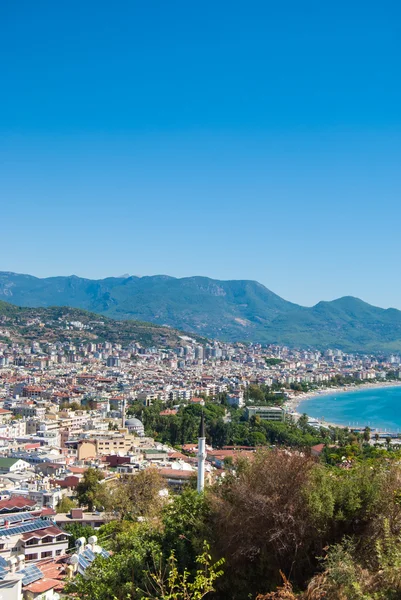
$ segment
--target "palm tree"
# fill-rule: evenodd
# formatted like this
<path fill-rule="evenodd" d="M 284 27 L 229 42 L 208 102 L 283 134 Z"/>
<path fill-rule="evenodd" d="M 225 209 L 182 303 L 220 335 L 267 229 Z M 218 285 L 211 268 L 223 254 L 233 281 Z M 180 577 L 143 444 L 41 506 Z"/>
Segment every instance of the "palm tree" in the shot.
<path fill-rule="evenodd" d="M 389 450 L 391 445 L 391 437 L 389 436 L 385 438 L 385 442 L 387 447 L 387 450 Z"/>
<path fill-rule="evenodd" d="M 368 426 L 364 428 L 363 435 L 363 440 L 368 443 L 370 440 L 371 435 L 371 431 L 369 427 Z"/>

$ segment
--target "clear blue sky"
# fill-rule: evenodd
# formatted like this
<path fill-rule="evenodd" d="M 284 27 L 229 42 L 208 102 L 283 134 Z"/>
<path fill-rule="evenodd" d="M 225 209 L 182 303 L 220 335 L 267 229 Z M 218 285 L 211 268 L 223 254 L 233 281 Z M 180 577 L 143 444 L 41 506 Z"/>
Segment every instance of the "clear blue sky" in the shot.
<path fill-rule="evenodd" d="M 356 295 L 376 305 L 401 307 L 401 11 L 400 2 L 246 1 L 81 1 L 4 0 L 0 4 L 0 269 L 45 276 L 68 273 L 95 278 L 124 274 L 206 275 L 222 279 L 237 278 L 256 279 L 287 299 L 308 305 L 344 295 Z"/>

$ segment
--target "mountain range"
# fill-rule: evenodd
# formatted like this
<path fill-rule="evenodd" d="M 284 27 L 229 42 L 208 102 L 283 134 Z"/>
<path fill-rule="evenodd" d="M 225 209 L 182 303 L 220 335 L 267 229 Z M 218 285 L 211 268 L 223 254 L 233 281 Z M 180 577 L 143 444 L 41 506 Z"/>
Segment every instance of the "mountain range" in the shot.
<path fill-rule="evenodd" d="M 133 276 L 113 277 L 97 280 L 93 280 L 72 276 L 42 278 L 9 272 L 0 272 L 0 299 L 18 306 L 33 307 L 65 306 L 83 309 L 118 320 L 140 320 L 171 327 L 203 336 L 229 341 L 245 341 L 286 344 L 295 347 L 337 348 L 347 351 L 391 352 L 401 350 L 401 311 L 375 307 L 353 297 L 345 297 L 329 302 L 322 301 L 312 307 L 303 307 L 285 300 L 257 282 L 245 280 L 221 281 L 203 277 L 176 278 L 163 275 L 140 277 Z"/>

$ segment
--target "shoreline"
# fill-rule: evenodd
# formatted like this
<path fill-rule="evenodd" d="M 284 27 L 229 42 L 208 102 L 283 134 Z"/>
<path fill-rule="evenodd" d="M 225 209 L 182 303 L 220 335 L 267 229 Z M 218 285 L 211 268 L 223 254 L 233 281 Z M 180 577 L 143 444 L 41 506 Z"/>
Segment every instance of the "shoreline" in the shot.
<path fill-rule="evenodd" d="M 354 393 L 361 392 L 368 389 L 381 389 L 401 387 L 401 381 L 399 382 L 380 382 L 374 383 L 370 382 L 359 386 L 354 385 L 350 385 L 339 387 L 327 388 L 323 388 L 313 391 L 305 393 L 301 393 L 288 399 L 284 404 L 284 407 L 286 411 L 300 415 L 306 411 L 298 412 L 297 410 L 300 404 L 305 401 L 306 402 L 317 397 L 332 396 L 343 393 Z M 325 421 L 324 425 L 331 425 L 337 427 L 346 427 L 346 425 L 332 422 Z"/>

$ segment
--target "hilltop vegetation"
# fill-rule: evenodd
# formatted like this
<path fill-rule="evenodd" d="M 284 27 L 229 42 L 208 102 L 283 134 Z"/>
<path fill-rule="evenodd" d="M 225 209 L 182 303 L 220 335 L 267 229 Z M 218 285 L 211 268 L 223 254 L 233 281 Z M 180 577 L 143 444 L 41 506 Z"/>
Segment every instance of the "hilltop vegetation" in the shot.
<path fill-rule="evenodd" d="M 166 504 L 159 500 L 156 473 L 151 491 L 160 502 L 143 502 L 139 514 L 136 498 L 142 498 L 143 477 L 135 476 L 124 485 L 120 482 L 114 485 L 123 489 L 123 510 L 118 509 L 122 499 L 116 492 L 108 497 L 117 501 L 116 520 L 100 527 L 99 542 L 114 552 L 109 560 L 98 558 L 83 577 L 79 576 L 66 587 L 72 597 L 102 600 L 195 600 L 206 596 L 212 600 L 370 600 L 398 600 L 401 595 L 401 508 L 400 495 L 401 485 L 400 452 L 380 450 L 374 456 L 372 452 L 346 464 L 326 465 L 299 451 L 275 449 L 259 451 L 250 459 L 226 466 L 225 475 L 200 495 L 189 488 Z M 337 455 L 348 454 L 350 446 L 337 448 Z M 361 440 L 355 440 L 352 445 L 361 447 Z M 171 592 L 172 581 L 180 584 Z"/>
<path fill-rule="evenodd" d="M 16 305 L 37 307 L 58 306 L 62 305 L 84 309 L 119 320 L 137 320 L 155 323 L 227 341 L 247 341 L 284 344 L 296 347 L 313 347 L 318 348 L 337 347 L 345 351 L 401 351 L 401 311 L 374 307 L 356 298 L 346 297 L 330 302 L 321 302 L 309 309 L 284 300 L 256 281 L 222 281 L 201 277 L 176 278 L 165 276 L 108 278 L 101 280 L 90 280 L 74 276 L 40 279 L 35 277 L 6 272 L 0 272 L 0 297 Z"/>
<path fill-rule="evenodd" d="M 181 337 L 183 333 L 168 327 L 164 327 L 149 323 L 136 321 L 118 321 L 83 310 L 75 308 L 63 307 L 35 308 L 26 308 L 14 306 L 8 303 L 0 301 L 0 341 L 8 343 L 16 342 L 21 343 L 26 343 L 34 341 L 42 342 L 71 341 L 75 343 L 84 342 L 101 342 L 106 341 L 126 345 L 131 342 L 140 342 L 143 346 L 174 347 L 182 343 Z"/>

